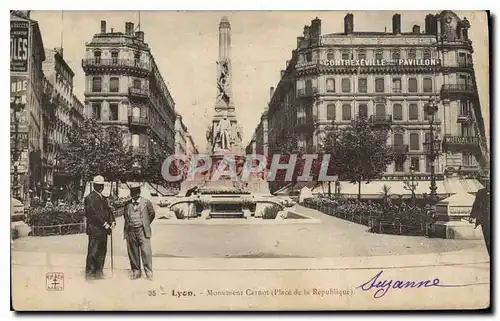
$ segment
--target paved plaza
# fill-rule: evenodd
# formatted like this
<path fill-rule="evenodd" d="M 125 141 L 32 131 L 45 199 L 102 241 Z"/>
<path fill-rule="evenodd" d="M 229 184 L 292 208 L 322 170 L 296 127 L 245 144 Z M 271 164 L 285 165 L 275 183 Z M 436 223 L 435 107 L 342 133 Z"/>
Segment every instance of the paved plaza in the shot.
<path fill-rule="evenodd" d="M 272 220 L 261 220 L 262 224 L 250 224 L 243 220 L 213 220 L 208 224 L 200 224 L 199 220 L 179 221 L 155 220 L 152 225 L 152 238 L 153 256 L 158 257 L 206 258 L 281 258 L 294 257 L 298 258 L 378 256 L 435 253 L 485 247 L 482 241 L 437 239 L 421 237 L 376 234 L 368 232 L 366 226 L 329 216 L 314 210 L 298 206 L 295 210 L 322 221 L 318 223 L 298 223 L 294 220 L 293 224 Z M 85 254 L 87 249 L 87 237 L 84 233 L 75 235 L 22 238 L 14 241 L 12 247 L 13 251 L 46 252 L 68 254 Z M 113 239 L 115 256 L 127 256 L 126 247 L 123 238 L 123 219 L 119 217 Z"/>

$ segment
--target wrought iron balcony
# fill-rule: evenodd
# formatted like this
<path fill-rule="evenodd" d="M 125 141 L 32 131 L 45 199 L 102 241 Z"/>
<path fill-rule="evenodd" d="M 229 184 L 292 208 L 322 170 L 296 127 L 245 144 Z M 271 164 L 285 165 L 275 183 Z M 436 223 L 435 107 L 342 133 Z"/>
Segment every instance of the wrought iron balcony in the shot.
<path fill-rule="evenodd" d="M 133 154 L 143 155 L 147 154 L 147 147 L 143 146 L 132 146 L 131 145 L 130 150 Z"/>
<path fill-rule="evenodd" d="M 409 146 L 405 144 L 395 144 L 392 146 L 394 154 L 400 155 L 405 154 L 409 152 Z"/>
<path fill-rule="evenodd" d="M 370 118 L 372 125 L 377 126 L 390 126 L 392 123 L 392 115 L 371 115 Z"/>
<path fill-rule="evenodd" d="M 132 125 L 147 126 L 148 124 L 148 120 L 146 117 L 136 116 L 129 116 L 129 124 Z"/>
<path fill-rule="evenodd" d="M 142 98 L 149 98 L 150 93 L 148 88 L 143 88 L 129 87 L 129 95 Z"/>
<path fill-rule="evenodd" d="M 468 94 L 468 95 L 472 94 L 477 95 L 477 91 L 475 87 L 473 85 L 469 84 L 443 84 L 441 88 L 441 95 L 445 95 L 445 96 L 449 95 L 464 94 Z"/>
<path fill-rule="evenodd" d="M 297 97 L 311 97 L 315 94 L 316 94 L 318 90 L 317 89 L 316 87 L 305 87 L 307 88 L 302 88 L 297 90 Z"/>
<path fill-rule="evenodd" d="M 446 150 L 456 149 L 461 150 L 467 149 L 468 150 L 479 150 L 479 139 L 478 137 L 468 136 L 445 136 L 444 139 L 443 144 L 443 148 Z"/>
<path fill-rule="evenodd" d="M 82 68 L 87 71 L 89 68 L 100 67 L 126 67 L 145 70 L 146 71 L 151 71 L 151 65 L 147 62 L 145 62 L 133 59 L 104 59 L 88 58 L 86 59 L 82 59 Z"/>

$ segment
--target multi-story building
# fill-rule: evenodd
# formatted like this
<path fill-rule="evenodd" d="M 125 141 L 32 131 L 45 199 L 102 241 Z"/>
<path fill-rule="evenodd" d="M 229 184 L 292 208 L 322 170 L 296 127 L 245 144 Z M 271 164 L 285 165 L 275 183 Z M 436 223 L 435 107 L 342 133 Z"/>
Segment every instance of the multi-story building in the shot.
<path fill-rule="evenodd" d="M 54 186 L 63 187 L 65 180 L 64 172 L 58 167 L 56 162 L 58 149 L 67 142 L 69 132 L 73 126 L 71 115 L 74 103 L 73 84 L 74 73 L 63 57 L 63 48 L 56 48 L 54 49 L 46 49 L 45 52 L 46 59 L 43 64 L 43 68 L 44 74 L 47 80 L 53 87 L 52 97 L 44 107 L 53 111 L 47 110 L 46 115 L 52 113 L 56 117 L 50 118 L 46 118 L 48 122 L 44 124 L 44 155 L 43 159 L 44 167 L 44 183 L 48 186 Z"/>
<path fill-rule="evenodd" d="M 424 179 L 429 178 L 431 163 L 423 143 L 429 140 L 430 116 L 425 108 L 430 99 L 437 103 L 438 110 L 435 116 L 437 135 L 442 141 L 442 153 L 435 163 L 438 176 L 451 173 L 476 174 L 480 171 L 477 160 L 486 161 L 488 154 L 472 59 L 472 43 L 468 36 L 469 23 L 466 18 L 461 19 L 452 11 L 444 11 L 436 15 L 428 14 L 425 18 L 425 31 L 421 33 L 420 26 L 415 25 L 410 32 L 401 31 L 401 15 L 395 14 L 392 19 L 393 32 L 355 32 L 354 27 L 354 15 L 346 14 L 344 22 L 344 33 L 321 34 L 321 20 L 317 18 L 304 28 L 303 36 L 297 38 L 297 47 L 291 55 L 296 62 L 287 66 L 270 102 L 267 117 L 269 128 L 269 147 L 272 151 L 283 129 L 295 131 L 300 146 L 310 152 L 319 149 L 328 128 L 341 128 L 347 126 L 357 116 L 369 117 L 373 125 L 391 129 L 388 144 L 394 145 L 395 161 L 387 168 L 386 177 L 407 177 L 409 172 Z"/>
<path fill-rule="evenodd" d="M 73 93 L 72 102 L 72 106 L 70 116 L 71 122 L 73 126 L 73 127 L 77 127 L 82 124 L 85 119 L 85 110 L 84 105 Z"/>
<path fill-rule="evenodd" d="M 86 76 L 85 103 L 85 115 L 95 119 L 101 124 L 121 127 L 124 137 L 125 144 L 131 147 L 136 153 L 146 153 L 156 146 L 165 145 L 169 153 L 173 153 L 175 148 L 175 124 L 176 116 L 174 102 L 155 62 L 148 44 L 144 42 L 144 31 L 134 31 L 134 24 L 130 22 L 125 22 L 125 32 L 106 31 L 106 21 L 101 21 L 101 32 L 94 35 L 93 39 L 86 46 L 86 52 L 85 57 L 82 61 L 82 66 Z"/>
<path fill-rule="evenodd" d="M 184 123 L 180 114 L 177 114 L 175 125 L 175 154 L 181 154 L 189 156 L 198 153 L 198 150 L 185 124 Z"/>
<path fill-rule="evenodd" d="M 267 158 L 269 156 L 268 145 L 268 121 L 267 123 L 268 106 L 266 106 L 264 111 L 261 115 L 260 120 L 254 132 L 251 140 L 246 148 L 246 154 L 256 154 L 263 155 Z M 271 87 L 271 97 L 273 92 L 274 88 Z"/>
<path fill-rule="evenodd" d="M 28 203 L 32 196 L 40 194 L 42 177 L 42 137 L 43 133 L 42 102 L 44 89 L 42 64 L 45 58 L 42 36 L 37 21 L 30 19 L 30 11 L 11 11 L 10 18 L 11 22 L 11 66 L 10 70 L 11 86 L 11 103 L 24 107 L 15 118 L 11 107 L 11 137 L 15 138 L 15 123 L 18 118 L 17 142 L 12 140 L 12 144 L 17 144 L 18 156 L 18 163 L 11 162 L 11 179 L 12 189 L 17 191 L 21 199 Z M 17 165 L 18 184 L 14 187 L 14 165 Z M 11 145 L 13 151 L 16 145 Z"/>

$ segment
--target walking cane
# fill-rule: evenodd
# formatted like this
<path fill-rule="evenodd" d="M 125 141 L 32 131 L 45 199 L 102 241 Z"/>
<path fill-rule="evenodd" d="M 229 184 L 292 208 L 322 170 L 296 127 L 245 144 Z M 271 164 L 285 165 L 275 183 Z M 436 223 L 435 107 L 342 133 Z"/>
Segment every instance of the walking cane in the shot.
<path fill-rule="evenodd" d="M 110 242 L 111 246 L 110 253 L 111 271 L 111 276 L 113 277 L 114 268 L 113 253 L 113 229 L 111 229 L 110 238 Z"/>

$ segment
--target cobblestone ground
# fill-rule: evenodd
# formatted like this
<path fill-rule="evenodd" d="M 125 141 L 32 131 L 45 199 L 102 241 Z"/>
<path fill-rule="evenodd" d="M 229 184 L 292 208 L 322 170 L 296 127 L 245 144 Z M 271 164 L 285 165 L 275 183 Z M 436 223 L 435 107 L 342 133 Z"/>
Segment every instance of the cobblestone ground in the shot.
<path fill-rule="evenodd" d="M 435 253 L 485 247 L 482 241 L 433 239 L 417 237 L 375 234 L 367 232 L 367 227 L 323 214 L 317 211 L 297 206 L 297 211 L 321 220 L 321 223 L 287 224 L 224 224 L 216 225 L 190 224 L 186 221 L 181 224 L 165 224 L 159 220 L 155 221 L 152 226 L 153 230 L 152 246 L 154 257 L 234 258 L 313 257 L 344 257 L 397 255 Z M 76 235 L 20 238 L 12 243 L 12 250 L 17 251 L 46 252 L 70 254 L 85 254 L 87 247 L 87 236 L 83 234 Z M 123 233 L 123 219 L 119 218 L 114 234 L 114 253 L 118 256 L 127 256 Z"/>

